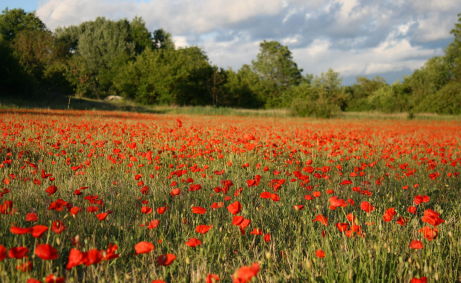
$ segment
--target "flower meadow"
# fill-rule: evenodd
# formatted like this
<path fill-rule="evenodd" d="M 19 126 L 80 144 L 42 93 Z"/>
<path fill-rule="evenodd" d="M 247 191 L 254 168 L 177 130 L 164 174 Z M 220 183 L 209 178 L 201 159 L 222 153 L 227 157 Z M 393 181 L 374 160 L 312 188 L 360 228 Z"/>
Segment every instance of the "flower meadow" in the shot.
<path fill-rule="evenodd" d="M 458 282 L 461 276 L 460 177 L 461 158 L 460 153 L 461 123 L 441 121 L 310 120 L 293 118 L 221 117 L 86 111 L 8 110 L 0 113 L 0 282 L 356 282 Z"/>

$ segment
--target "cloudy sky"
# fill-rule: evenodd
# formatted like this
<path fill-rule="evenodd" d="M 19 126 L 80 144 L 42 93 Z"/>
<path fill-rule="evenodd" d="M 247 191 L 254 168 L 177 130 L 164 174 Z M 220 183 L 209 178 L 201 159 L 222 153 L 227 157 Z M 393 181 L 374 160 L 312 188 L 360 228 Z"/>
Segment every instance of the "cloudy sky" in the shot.
<path fill-rule="evenodd" d="M 383 76 L 389 84 L 405 75 L 411 74 L 413 70 L 422 66 L 428 58 L 443 54 L 443 49 L 452 41 L 453 36 L 449 33 L 457 20 L 457 13 L 461 13 L 461 1 L 457 0 L 231 0 L 40 0 L 1 0 L 0 8 L 22 8 L 27 11 L 35 11 L 49 29 L 76 24 L 102 16 L 115 20 L 123 18 L 131 19 L 135 16 L 141 16 L 151 31 L 162 27 L 173 35 L 177 46 L 198 45 L 203 47 L 213 64 L 226 68 L 231 66 L 235 71 L 245 64 L 251 64 L 259 51 L 259 43 L 264 40 L 276 40 L 289 47 L 298 66 L 304 69 L 304 73 L 319 74 L 331 68 L 342 73 L 344 85 L 355 83 L 355 76 Z"/>

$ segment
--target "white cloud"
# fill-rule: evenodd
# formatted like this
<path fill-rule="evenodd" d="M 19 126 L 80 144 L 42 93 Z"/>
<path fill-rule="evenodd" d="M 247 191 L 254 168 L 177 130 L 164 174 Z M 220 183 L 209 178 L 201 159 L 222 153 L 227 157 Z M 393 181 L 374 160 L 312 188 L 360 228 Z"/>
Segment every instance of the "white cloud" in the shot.
<path fill-rule="evenodd" d="M 397 39 L 393 33 L 386 40 L 376 47 L 371 48 L 342 50 L 334 49 L 330 48 L 331 44 L 325 40 L 316 40 L 306 48 L 293 49 L 293 52 L 295 61 L 299 62 L 298 65 L 302 66 L 307 73 L 311 73 L 318 74 L 331 68 L 340 72 L 343 77 L 352 76 L 365 75 L 398 71 L 406 69 L 415 69 L 420 67 L 425 63 L 428 58 L 442 54 L 442 49 L 429 50 L 418 47 L 412 46 L 407 39 Z"/>
<path fill-rule="evenodd" d="M 417 20 L 418 26 L 417 31 L 415 35 L 415 39 L 421 42 L 428 42 L 443 39 L 451 38 L 450 30 L 453 28 L 457 18 L 453 13 L 453 15 L 443 16 L 437 13 L 431 12 L 426 18 L 422 18 Z"/>
<path fill-rule="evenodd" d="M 310 73 L 318 74 L 330 67 L 346 76 L 354 76 L 419 68 L 429 57 L 443 54 L 442 40 L 452 38 L 449 33 L 457 20 L 456 12 L 461 11 L 461 1 L 449 0 L 389 0 L 385 1 L 339 0 L 202 0 L 198 1 L 186 0 L 145 0 L 140 2 L 133 0 L 46 0 L 38 5 L 37 14 L 51 30 L 59 26 L 75 25 L 102 16 L 114 20 L 125 18 L 130 20 L 135 16 L 140 16 L 145 20 L 147 28 L 152 31 L 161 27 L 173 35 L 173 39 L 178 47 L 197 44 L 203 47 L 213 64 L 224 67 L 240 68 L 244 64 L 251 64 L 259 51 L 259 44 L 263 39 L 276 40 L 289 47 L 299 67 Z M 431 43 L 431 47 L 424 48 L 425 43 Z"/>
<path fill-rule="evenodd" d="M 198 33 L 205 33 L 215 29 L 224 27 L 229 24 L 237 23 L 258 15 L 272 15 L 278 13 L 283 7 L 283 1 L 279 0 L 270 1 L 262 0 L 244 0 L 222 1 L 213 0 L 191 1 L 185 0 L 181 1 L 157 0 L 146 2 L 125 1 L 117 0 L 113 1 L 105 0 L 48 0 L 38 7 L 37 14 L 51 29 L 64 25 L 77 24 L 83 21 L 91 20 L 99 16 L 105 16 L 112 19 L 131 18 L 137 15 L 143 17 L 148 25 L 156 25 L 160 24 L 169 31 L 178 34 L 191 32 Z"/>

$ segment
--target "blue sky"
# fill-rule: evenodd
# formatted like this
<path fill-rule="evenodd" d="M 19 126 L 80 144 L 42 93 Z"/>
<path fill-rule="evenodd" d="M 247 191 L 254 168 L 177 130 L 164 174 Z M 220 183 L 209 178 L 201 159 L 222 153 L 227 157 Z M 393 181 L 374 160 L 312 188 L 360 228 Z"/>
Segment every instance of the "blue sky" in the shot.
<path fill-rule="evenodd" d="M 28 0 L 1 0 L 0 3 L 0 7 L 2 11 L 7 7 L 10 9 L 21 8 L 28 12 L 34 11 L 37 10 L 38 5 L 38 1 Z"/>
<path fill-rule="evenodd" d="M 141 16 L 145 21 L 148 29 L 152 31 L 161 27 L 172 34 L 177 46 L 199 45 L 203 47 L 213 64 L 226 68 L 230 67 L 237 71 L 243 64 L 251 64 L 259 51 L 259 43 L 264 40 L 276 40 L 289 47 L 298 66 L 304 69 L 304 73 L 319 74 L 326 71 L 330 68 L 341 73 L 345 85 L 355 83 L 355 76 L 382 76 L 389 83 L 412 73 L 414 69 L 420 68 L 430 57 L 443 55 L 443 50 L 453 38 L 449 33 L 457 20 L 457 13 L 461 13 L 461 1 L 449 0 L 250 0 L 174 0 L 39 0 L 0 0 L 0 8 L 22 8 L 27 11 L 35 10 L 44 23 L 52 30 L 59 26 L 73 25 L 102 16 L 115 20 L 123 18 L 131 19 L 135 16 Z"/>

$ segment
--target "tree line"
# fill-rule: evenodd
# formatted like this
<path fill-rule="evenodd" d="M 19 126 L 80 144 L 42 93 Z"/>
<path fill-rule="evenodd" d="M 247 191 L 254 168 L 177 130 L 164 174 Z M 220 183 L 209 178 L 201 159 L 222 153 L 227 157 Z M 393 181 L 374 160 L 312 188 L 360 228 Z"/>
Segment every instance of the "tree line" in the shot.
<path fill-rule="evenodd" d="M 402 80 L 390 85 L 381 77 L 371 78 L 357 77 L 353 86 L 342 86 L 342 78 L 339 73 L 331 69 L 318 75 L 302 74 L 303 70 L 298 67 L 289 48 L 276 41 L 261 41 L 259 54 L 251 63 L 243 65 L 239 70 L 227 69 L 211 64 L 204 50 L 198 46 L 176 47 L 171 34 L 162 29 L 149 31 L 142 18 L 136 17 L 130 21 L 126 19 L 114 21 L 102 17 L 76 25 L 58 28 L 53 32 L 33 13 L 28 13 L 21 9 L 5 10 L 0 15 L 0 91 L 4 94 L 27 97 L 47 93 L 71 94 L 78 98 L 84 97 L 101 99 L 110 95 L 120 95 L 126 99 L 149 105 L 211 105 L 219 107 L 256 108 L 290 108 L 292 112 L 300 116 L 330 117 L 340 111 L 427 112 L 446 114 L 461 114 L 461 13 L 453 31 L 454 39 L 445 50 L 444 55 L 429 59 L 424 66 Z"/>

